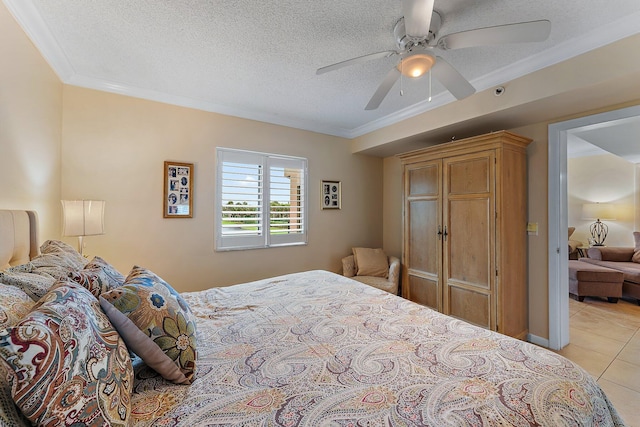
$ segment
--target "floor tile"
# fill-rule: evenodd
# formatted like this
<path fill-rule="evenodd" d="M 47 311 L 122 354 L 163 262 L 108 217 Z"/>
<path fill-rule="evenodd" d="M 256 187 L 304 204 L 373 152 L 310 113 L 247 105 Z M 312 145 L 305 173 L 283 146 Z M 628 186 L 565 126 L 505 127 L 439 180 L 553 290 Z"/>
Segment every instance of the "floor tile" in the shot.
<path fill-rule="evenodd" d="M 603 374 L 612 361 L 612 356 L 589 350 L 572 343 L 571 343 L 558 352 L 556 352 L 576 363 L 586 370 L 591 376 L 597 379 Z"/>
<path fill-rule="evenodd" d="M 617 357 L 618 360 L 622 360 L 640 366 L 640 328 L 635 334 L 629 341 L 622 350 Z"/>
<path fill-rule="evenodd" d="M 616 340 L 599 335 L 596 335 L 587 331 L 571 327 L 570 323 L 570 343 L 591 351 L 597 352 L 614 358 L 623 348 L 627 342 Z"/>
<path fill-rule="evenodd" d="M 624 317 L 620 316 L 616 316 L 611 313 L 601 310 L 595 307 L 587 307 L 570 318 L 570 324 L 571 328 L 577 328 L 598 335 L 612 339 L 625 342 L 632 338 L 636 331 L 640 326 L 640 322 L 632 322 Z"/>
<path fill-rule="evenodd" d="M 640 393 L 629 389 L 614 383 L 607 380 L 601 379 L 598 382 L 605 393 L 617 411 L 624 421 L 626 426 L 631 427 L 636 426 L 640 426 L 640 413 L 638 410 L 638 406 L 640 402 Z"/>
<path fill-rule="evenodd" d="M 610 365 L 601 376 L 601 379 L 609 381 L 640 393 L 640 365 L 630 363 L 622 360 L 616 359 Z"/>

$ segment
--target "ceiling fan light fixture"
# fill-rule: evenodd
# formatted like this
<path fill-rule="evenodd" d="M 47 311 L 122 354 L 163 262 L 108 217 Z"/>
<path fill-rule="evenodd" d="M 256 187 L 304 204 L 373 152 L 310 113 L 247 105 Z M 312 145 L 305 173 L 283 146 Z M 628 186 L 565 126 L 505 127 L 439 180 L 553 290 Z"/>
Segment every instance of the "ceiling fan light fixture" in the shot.
<path fill-rule="evenodd" d="M 418 53 L 403 59 L 398 65 L 398 70 L 405 76 L 413 78 L 421 77 L 431 69 L 435 63 L 435 58 L 430 55 L 422 53 Z"/>

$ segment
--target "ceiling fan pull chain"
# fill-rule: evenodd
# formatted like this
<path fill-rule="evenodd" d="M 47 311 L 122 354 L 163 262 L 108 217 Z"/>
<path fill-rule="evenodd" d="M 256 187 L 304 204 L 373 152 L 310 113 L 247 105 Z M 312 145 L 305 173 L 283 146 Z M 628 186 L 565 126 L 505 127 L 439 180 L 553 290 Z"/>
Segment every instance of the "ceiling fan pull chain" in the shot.
<path fill-rule="evenodd" d="M 400 96 L 402 96 L 404 95 L 403 90 L 403 69 L 404 59 L 402 58 L 400 62 L 400 72 L 401 70 L 400 79 Z"/>
<path fill-rule="evenodd" d="M 429 93 L 428 102 L 431 102 L 432 98 L 432 77 L 431 70 L 430 68 L 428 73 L 429 75 Z"/>

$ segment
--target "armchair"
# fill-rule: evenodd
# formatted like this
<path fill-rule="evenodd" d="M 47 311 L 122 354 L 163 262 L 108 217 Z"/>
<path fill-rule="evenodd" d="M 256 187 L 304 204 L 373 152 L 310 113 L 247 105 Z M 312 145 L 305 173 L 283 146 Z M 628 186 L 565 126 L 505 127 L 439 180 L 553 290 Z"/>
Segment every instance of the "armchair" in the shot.
<path fill-rule="evenodd" d="M 343 271 L 343 275 L 358 281 L 396 295 L 398 294 L 400 271 L 400 261 L 397 257 L 389 256 L 388 259 L 389 269 L 387 278 L 361 275 L 360 276 L 356 275 L 355 261 L 353 255 L 350 255 L 342 259 Z"/>

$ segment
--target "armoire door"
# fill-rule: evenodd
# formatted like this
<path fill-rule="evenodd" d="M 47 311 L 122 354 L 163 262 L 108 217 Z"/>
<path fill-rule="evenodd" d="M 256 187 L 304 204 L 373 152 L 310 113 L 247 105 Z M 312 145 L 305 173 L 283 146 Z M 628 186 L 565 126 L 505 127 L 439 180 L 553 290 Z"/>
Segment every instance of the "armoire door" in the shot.
<path fill-rule="evenodd" d="M 404 234 L 405 238 L 403 256 L 404 271 L 403 284 L 403 296 L 410 300 L 442 312 L 442 286 L 441 282 L 442 250 L 441 243 L 442 229 L 441 225 L 442 221 L 441 193 L 442 189 L 441 161 L 437 160 L 409 165 L 405 169 L 405 211 Z"/>
<path fill-rule="evenodd" d="M 443 312 L 489 329 L 494 329 L 496 324 L 495 275 L 495 150 L 458 156 L 444 159 L 443 206 L 444 225 L 446 232 L 443 242 Z"/>

